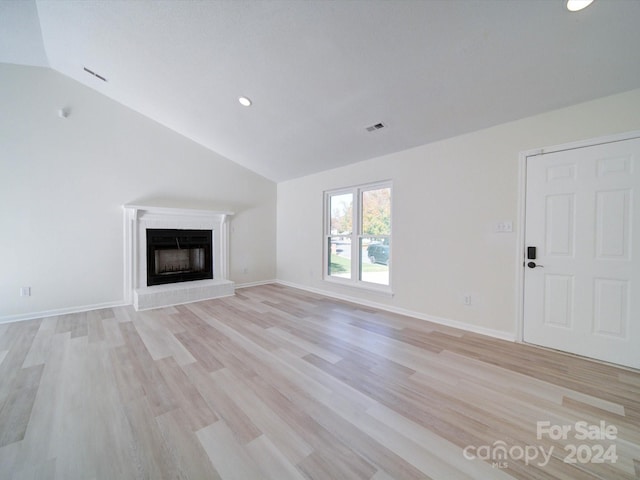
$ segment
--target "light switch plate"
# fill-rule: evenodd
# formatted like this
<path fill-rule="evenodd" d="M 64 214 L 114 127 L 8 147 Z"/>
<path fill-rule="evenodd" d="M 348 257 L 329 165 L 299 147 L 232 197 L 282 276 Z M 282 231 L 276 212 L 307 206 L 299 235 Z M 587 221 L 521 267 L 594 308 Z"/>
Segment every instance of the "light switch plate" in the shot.
<path fill-rule="evenodd" d="M 502 221 L 495 224 L 494 232 L 498 233 L 509 233 L 513 232 L 513 223 L 510 221 Z"/>

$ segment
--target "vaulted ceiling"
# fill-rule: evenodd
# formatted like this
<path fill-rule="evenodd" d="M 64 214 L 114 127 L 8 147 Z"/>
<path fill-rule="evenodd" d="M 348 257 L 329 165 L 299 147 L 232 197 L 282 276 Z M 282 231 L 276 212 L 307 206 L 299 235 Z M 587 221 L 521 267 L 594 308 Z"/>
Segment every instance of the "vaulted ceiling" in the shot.
<path fill-rule="evenodd" d="M 80 82 L 178 132 L 212 150 L 272 180 L 281 181 L 333 168 L 588 100 L 640 87 L 640 0 L 597 0 L 583 12 L 568 13 L 562 0 L 287 1 L 199 0 L 184 1 L 4 0 L 0 4 L 0 62 L 49 67 Z M 238 96 L 248 96 L 254 104 L 245 108 L 238 103 Z M 366 128 L 379 123 L 385 126 L 370 132 Z"/>

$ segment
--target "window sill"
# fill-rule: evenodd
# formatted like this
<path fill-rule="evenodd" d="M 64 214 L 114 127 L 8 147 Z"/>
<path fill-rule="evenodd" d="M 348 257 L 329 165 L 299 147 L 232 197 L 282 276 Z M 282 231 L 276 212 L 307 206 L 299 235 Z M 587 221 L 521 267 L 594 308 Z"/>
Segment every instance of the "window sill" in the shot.
<path fill-rule="evenodd" d="M 373 293 L 388 297 L 393 297 L 394 293 L 390 286 L 358 281 L 336 278 L 329 276 L 325 276 L 324 279 L 328 283 L 360 291 L 364 291 L 369 293 Z"/>

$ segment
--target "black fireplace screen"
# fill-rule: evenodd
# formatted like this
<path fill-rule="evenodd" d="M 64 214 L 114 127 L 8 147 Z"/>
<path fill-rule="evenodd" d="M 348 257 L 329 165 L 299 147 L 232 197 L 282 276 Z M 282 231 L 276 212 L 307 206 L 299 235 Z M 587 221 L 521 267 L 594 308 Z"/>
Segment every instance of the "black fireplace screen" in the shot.
<path fill-rule="evenodd" d="M 147 243 L 147 282 L 148 286 L 213 278 L 212 259 L 212 232 L 207 230 L 153 229 L 146 229 Z"/>

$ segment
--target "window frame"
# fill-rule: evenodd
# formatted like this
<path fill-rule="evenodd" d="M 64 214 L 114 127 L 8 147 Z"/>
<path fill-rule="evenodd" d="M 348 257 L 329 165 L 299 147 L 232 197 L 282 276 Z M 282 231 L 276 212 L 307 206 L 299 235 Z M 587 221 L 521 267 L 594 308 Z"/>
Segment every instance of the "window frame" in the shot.
<path fill-rule="evenodd" d="M 363 280 L 361 268 L 362 254 L 361 243 L 364 238 L 377 237 L 382 237 L 387 240 L 390 250 L 393 248 L 393 190 L 392 181 L 387 180 L 324 191 L 323 240 L 323 279 L 328 282 L 385 293 L 392 294 L 392 261 L 387 262 L 389 276 L 387 285 Z M 352 226 L 350 235 L 351 245 L 351 264 L 350 279 L 330 274 L 329 267 L 331 238 L 336 236 L 331 233 L 331 221 L 332 217 L 331 202 L 332 197 L 351 193 L 353 199 L 352 210 Z M 363 209 L 362 200 L 363 192 L 389 188 L 390 196 L 390 211 L 391 215 L 389 233 L 388 235 L 371 235 L 363 233 Z"/>

